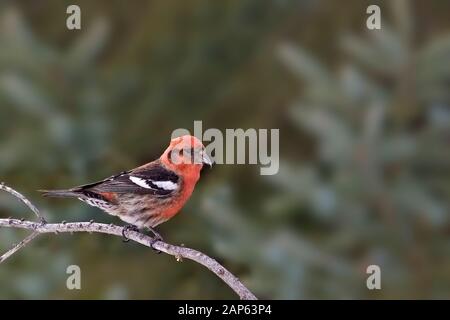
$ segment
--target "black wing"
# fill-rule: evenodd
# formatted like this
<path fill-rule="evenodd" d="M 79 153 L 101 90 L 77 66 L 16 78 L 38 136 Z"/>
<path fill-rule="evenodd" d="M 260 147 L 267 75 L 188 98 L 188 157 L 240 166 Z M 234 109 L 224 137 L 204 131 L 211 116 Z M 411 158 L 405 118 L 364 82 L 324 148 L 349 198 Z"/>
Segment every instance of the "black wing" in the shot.
<path fill-rule="evenodd" d="M 181 182 L 179 176 L 163 167 L 158 163 L 155 164 L 150 166 L 120 173 L 120 174 L 110 177 L 101 181 L 77 187 L 73 191 L 111 192 L 120 193 L 155 194 L 153 195 L 166 196 L 178 191 Z"/>

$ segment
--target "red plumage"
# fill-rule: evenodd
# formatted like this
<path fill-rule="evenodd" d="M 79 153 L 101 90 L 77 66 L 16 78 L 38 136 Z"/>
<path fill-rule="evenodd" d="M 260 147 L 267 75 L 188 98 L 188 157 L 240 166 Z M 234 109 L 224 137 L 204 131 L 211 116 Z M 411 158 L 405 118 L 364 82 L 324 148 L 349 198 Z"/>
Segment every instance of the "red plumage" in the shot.
<path fill-rule="evenodd" d="M 51 197 L 75 197 L 82 201 L 99 208 L 111 215 L 117 216 L 124 221 L 140 228 L 146 227 L 150 229 L 168 220 L 178 213 L 190 197 L 200 176 L 200 172 L 204 164 L 213 165 L 205 150 L 203 144 L 195 137 L 189 135 L 173 139 L 168 147 L 159 159 L 134 169 L 112 176 L 101 181 L 65 190 L 43 190 L 43 195 Z"/>

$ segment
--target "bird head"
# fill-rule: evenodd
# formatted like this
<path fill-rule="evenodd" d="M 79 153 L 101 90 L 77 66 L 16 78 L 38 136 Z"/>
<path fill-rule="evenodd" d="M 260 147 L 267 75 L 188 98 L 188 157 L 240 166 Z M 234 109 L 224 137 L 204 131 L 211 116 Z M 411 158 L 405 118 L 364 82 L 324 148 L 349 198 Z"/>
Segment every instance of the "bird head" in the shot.
<path fill-rule="evenodd" d="M 205 148 L 200 140 L 194 136 L 188 135 L 178 137 L 171 140 L 170 144 L 161 157 L 161 161 L 169 168 L 177 172 L 185 172 L 194 170 L 199 172 L 205 164 L 212 167 L 212 161 L 205 151 Z"/>

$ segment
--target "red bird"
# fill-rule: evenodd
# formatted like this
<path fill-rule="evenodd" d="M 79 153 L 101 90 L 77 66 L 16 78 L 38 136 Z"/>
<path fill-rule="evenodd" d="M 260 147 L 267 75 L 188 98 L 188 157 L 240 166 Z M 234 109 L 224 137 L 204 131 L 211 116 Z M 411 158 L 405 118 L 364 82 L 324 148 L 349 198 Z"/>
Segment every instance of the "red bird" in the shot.
<path fill-rule="evenodd" d="M 152 229 L 158 225 L 168 220 L 178 213 L 190 197 L 200 176 L 200 172 L 204 164 L 212 166 L 212 162 L 206 153 L 203 145 L 200 140 L 193 136 L 186 135 L 171 140 L 170 144 L 159 159 L 134 169 L 112 176 L 101 181 L 64 190 L 42 190 L 44 196 L 53 197 L 74 197 L 90 205 L 101 209 L 110 215 L 117 216 L 122 220 L 130 224 L 124 230 L 123 234 L 126 240 L 125 231 L 129 229 L 136 230 L 146 228 L 153 232 L 158 239 L 163 239 Z"/>

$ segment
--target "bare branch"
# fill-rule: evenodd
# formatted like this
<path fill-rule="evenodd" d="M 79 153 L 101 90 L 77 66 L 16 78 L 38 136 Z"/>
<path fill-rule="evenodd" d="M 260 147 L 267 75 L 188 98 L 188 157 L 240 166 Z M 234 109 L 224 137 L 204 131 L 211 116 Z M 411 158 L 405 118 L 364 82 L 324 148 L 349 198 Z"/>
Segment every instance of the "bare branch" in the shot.
<path fill-rule="evenodd" d="M 241 299 L 246 300 L 256 300 L 257 298 L 229 271 L 214 259 L 196 250 L 184 247 L 176 246 L 160 241 L 154 242 L 153 238 L 147 235 L 135 231 L 129 230 L 127 233 L 127 238 L 141 244 L 176 257 L 178 261 L 183 258 L 192 260 L 206 267 L 221 279 L 238 294 Z M 122 237 L 123 227 L 110 224 L 106 224 L 91 222 L 81 222 L 45 224 L 15 219 L 0 219 L 0 227 L 7 227 L 34 230 L 36 234 L 51 233 L 71 233 L 76 232 L 103 233 Z M 15 253 L 19 248 L 10 254 Z M 32 241 L 30 238 L 27 242 Z"/>
<path fill-rule="evenodd" d="M 1 182 L 0 189 L 10 193 L 19 199 L 29 207 L 39 218 L 40 222 L 27 221 L 16 219 L 0 219 L 0 227 L 7 227 L 34 230 L 31 234 L 0 257 L 0 264 L 34 239 L 37 235 L 45 233 L 52 233 L 56 234 L 69 232 L 70 233 L 76 232 L 103 233 L 121 237 L 125 228 L 111 224 L 109 225 L 100 223 L 90 222 L 55 223 L 51 224 L 45 222 L 38 209 L 27 199 L 23 195 L 2 183 Z M 196 250 L 184 247 L 176 246 L 160 241 L 156 241 L 151 237 L 145 234 L 131 230 L 127 230 L 126 233 L 129 239 L 146 246 L 155 249 L 173 256 L 180 262 L 183 258 L 192 260 L 206 267 L 220 278 L 244 300 L 257 300 L 256 296 L 240 282 L 240 280 L 214 259 Z"/>
<path fill-rule="evenodd" d="M 38 235 L 39 235 L 39 232 L 36 232 L 36 231 L 27 236 L 27 237 L 17 244 L 12 247 L 14 248 L 12 248 L 1 256 L 0 257 L 0 263 L 1 263 L 7 259 L 30 242 Z"/>
<path fill-rule="evenodd" d="M 17 191 L 5 185 L 3 181 L 0 184 L 0 189 L 9 193 L 20 200 L 21 201 L 38 217 L 41 222 L 45 222 L 45 220 L 38 209 L 30 202 L 27 198 Z"/>

